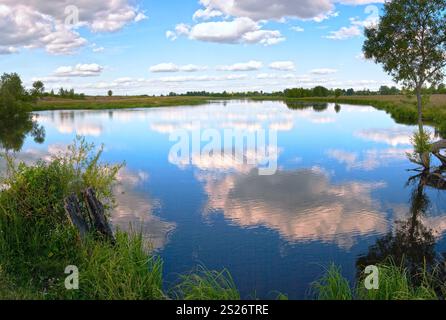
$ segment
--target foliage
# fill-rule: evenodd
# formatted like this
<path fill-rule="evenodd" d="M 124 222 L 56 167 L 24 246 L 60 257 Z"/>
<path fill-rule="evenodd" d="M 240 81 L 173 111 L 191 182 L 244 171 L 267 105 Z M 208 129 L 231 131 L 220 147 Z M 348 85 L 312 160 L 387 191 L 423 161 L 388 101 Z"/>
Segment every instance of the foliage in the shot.
<path fill-rule="evenodd" d="M 313 283 L 312 287 L 318 300 L 353 300 L 353 295 L 349 283 L 342 275 L 340 269 L 334 265 L 331 265 L 328 269 L 323 277 L 317 281 Z"/>
<path fill-rule="evenodd" d="M 33 88 L 31 94 L 36 97 L 40 97 L 43 96 L 45 89 L 43 82 L 39 80 L 40 81 L 35 81 L 32 86 L 33 86 Z"/>
<path fill-rule="evenodd" d="M 409 159 L 413 162 L 423 165 L 426 169 L 430 167 L 431 153 L 431 146 L 433 142 L 431 137 L 432 133 L 424 129 L 421 131 L 416 131 L 411 139 L 412 144 L 414 148 L 414 152 L 412 154 L 408 154 Z"/>
<path fill-rule="evenodd" d="M 176 288 L 178 298 L 186 300 L 240 300 L 240 295 L 231 276 L 227 270 L 224 270 L 220 272 L 214 271 L 210 271 L 203 267 L 199 267 L 197 272 L 182 276 L 180 284 Z"/>
<path fill-rule="evenodd" d="M 319 300 L 438 300 L 439 298 L 434 289 L 434 278 L 425 271 L 422 276 L 424 280 L 421 284 L 417 285 L 413 283 L 407 270 L 390 262 L 377 265 L 379 272 L 379 288 L 369 290 L 365 288 L 364 281 L 367 275 L 361 274 L 356 288 L 352 288 L 348 280 L 343 277 L 341 270 L 335 266 L 331 266 L 322 278 L 313 284 L 315 298 Z"/>
<path fill-rule="evenodd" d="M 428 274 L 425 272 L 421 275 L 423 279 L 422 283 L 418 285 L 413 284 L 409 272 L 405 268 L 396 265 L 391 262 L 388 264 L 382 264 L 378 266 L 379 274 L 379 289 L 375 290 L 367 290 L 364 285 L 362 285 L 366 275 L 361 276 L 357 290 L 357 297 L 361 300 L 438 300 L 438 297 L 431 283 L 430 283 Z"/>
<path fill-rule="evenodd" d="M 79 245 L 77 234 L 68 221 L 63 208 L 64 198 L 73 192 L 77 193 L 82 189 L 90 186 L 96 189 L 102 201 L 112 203 L 112 188 L 119 166 L 113 166 L 99 163 L 98 159 L 101 151 L 93 153 L 93 145 L 87 144 L 83 139 L 79 138 L 66 154 L 53 157 L 49 162 L 40 160 L 33 166 L 28 166 L 23 163 L 16 165 L 8 155 L 8 175 L 0 181 L 4 188 L 0 194 L 0 264 L 4 269 L 19 285 L 36 288 L 37 292 L 43 292 L 49 289 L 62 276 L 65 266 L 79 260 Z"/>
<path fill-rule="evenodd" d="M 128 234 L 118 231 L 115 236 L 117 243 L 113 246 L 105 242 L 98 242 L 92 238 L 87 240 L 79 249 L 79 260 L 80 279 L 78 291 L 68 291 L 60 285 L 51 298 L 58 299 L 62 298 L 97 300 L 158 300 L 165 299 L 162 289 L 162 263 L 160 259 L 149 254 L 145 248 L 145 244 L 141 234 Z"/>
<path fill-rule="evenodd" d="M 11 74 L 3 74 L 0 79 L 0 147 L 8 150 L 19 151 L 23 144 L 25 138 L 29 133 L 33 136 L 35 141 L 39 143 L 44 141 L 45 136 L 44 128 L 38 125 L 32 118 L 32 116 L 29 112 L 31 109 L 30 101 L 32 97 L 26 91 L 20 78 L 16 73 Z"/>
<path fill-rule="evenodd" d="M 397 82 L 402 82 L 407 88 L 422 88 L 423 84 L 427 82 L 432 84 L 439 83 L 444 77 L 444 68 L 446 64 L 445 54 L 446 50 L 446 0 L 395 0 L 384 4 L 384 13 L 378 25 L 367 28 L 365 32 L 366 38 L 364 49 L 365 57 L 383 65 L 385 71 L 389 73 Z"/>

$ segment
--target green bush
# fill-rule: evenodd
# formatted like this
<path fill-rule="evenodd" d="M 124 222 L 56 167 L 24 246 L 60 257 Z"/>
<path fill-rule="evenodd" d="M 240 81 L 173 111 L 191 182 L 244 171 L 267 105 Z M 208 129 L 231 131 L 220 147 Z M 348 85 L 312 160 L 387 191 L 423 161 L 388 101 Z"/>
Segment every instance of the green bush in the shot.
<path fill-rule="evenodd" d="M 0 194 L 0 265 L 9 283 L 0 283 L 0 293 L 13 299 L 21 295 L 22 291 L 35 298 L 61 299 L 65 298 L 86 299 L 162 299 L 162 265 L 159 259 L 149 256 L 141 236 L 129 235 L 118 232 L 116 245 L 90 239 L 80 240 L 78 233 L 71 225 L 66 217 L 63 206 L 65 197 L 89 187 L 93 187 L 101 201 L 108 204 L 109 209 L 113 204 L 113 185 L 120 166 L 112 166 L 98 162 L 103 148 L 96 152 L 94 146 L 86 143 L 84 139 L 77 138 L 74 144 L 68 148 L 68 152 L 54 156 L 49 162 L 39 161 L 34 165 L 29 166 L 23 163 L 15 165 L 13 159 L 8 158 L 8 174 L 0 183 L 4 186 Z M 64 288 L 65 268 L 69 265 L 78 266 L 80 273 L 80 290 L 68 291 Z"/>

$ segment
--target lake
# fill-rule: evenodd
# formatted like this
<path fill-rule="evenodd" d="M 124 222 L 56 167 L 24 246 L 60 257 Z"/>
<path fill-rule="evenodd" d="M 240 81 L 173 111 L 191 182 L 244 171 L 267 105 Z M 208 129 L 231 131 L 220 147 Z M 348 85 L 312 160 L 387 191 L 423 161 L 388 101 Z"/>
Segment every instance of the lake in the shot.
<path fill-rule="evenodd" d="M 199 264 L 213 270 L 229 269 L 244 298 L 275 298 L 280 291 L 293 299 L 305 299 L 311 296 L 311 284 L 333 263 L 341 267 L 344 275 L 354 282 L 361 262 L 373 261 L 383 251 L 396 252 L 398 248 L 413 248 L 414 262 L 423 250 L 446 251 L 446 204 L 444 192 L 428 187 L 419 188 L 418 179 L 408 180 L 419 173 L 409 170 L 417 167 L 408 161 L 406 153 L 411 151 L 411 136 L 416 127 L 396 124 L 389 115 L 372 107 L 326 104 L 288 106 L 282 102 L 227 101 L 210 103 L 202 106 L 98 111 L 56 111 L 36 113 L 35 118 L 46 130 L 45 142 L 38 144 L 30 137 L 26 138 L 19 157 L 29 161 L 50 156 L 66 148 L 78 134 L 97 145 L 104 144 L 103 160 L 112 163 L 125 162 L 116 190 L 118 205 L 111 220 L 116 227 L 142 230 L 164 261 L 165 287 L 171 287 L 181 274 L 192 271 Z M 426 249 L 423 236 L 410 237 L 415 229 L 426 231 L 435 241 Z M 232 132 L 246 136 L 241 148 L 237 148 L 236 138 L 224 138 Z M 175 152 L 188 142 L 187 151 Z M 391 235 L 410 233 L 406 238 Z"/>

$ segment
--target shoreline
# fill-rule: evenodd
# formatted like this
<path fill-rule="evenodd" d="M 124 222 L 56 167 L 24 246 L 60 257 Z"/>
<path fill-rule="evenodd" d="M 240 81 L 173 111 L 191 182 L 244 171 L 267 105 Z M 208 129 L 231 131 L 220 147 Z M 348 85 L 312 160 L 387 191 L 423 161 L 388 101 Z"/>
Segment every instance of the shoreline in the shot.
<path fill-rule="evenodd" d="M 378 95 L 376 96 L 343 96 L 338 98 L 334 97 L 291 98 L 275 96 L 230 97 L 192 96 L 156 97 L 87 97 L 84 99 L 72 99 L 46 98 L 35 103 L 32 107 L 32 112 L 45 111 L 72 110 L 118 110 L 123 109 L 146 108 L 205 105 L 211 101 L 224 100 L 276 101 L 282 101 L 289 104 L 293 103 L 310 102 L 333 103 L 356 105 L 371 106 L 375 108 L 387 112 L 398 123 L 402 124 L 413 125 L 417 123 L 417 111 L 415 97 L 408 97 L 403 95 L 385 96 Z M 446 137 L 446 95 L 432 95 L 430 101 L 426 103 L 423 109 L 423 120 L 428 124 L 435 126 L 442 135 Z"/>

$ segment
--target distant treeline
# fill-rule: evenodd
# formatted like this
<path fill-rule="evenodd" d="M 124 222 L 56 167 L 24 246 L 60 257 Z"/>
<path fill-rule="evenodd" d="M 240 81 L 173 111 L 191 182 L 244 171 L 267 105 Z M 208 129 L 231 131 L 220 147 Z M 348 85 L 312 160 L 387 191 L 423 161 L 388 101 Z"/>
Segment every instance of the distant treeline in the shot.
<path fill-rule="evenodd" d="M 363 96 L 386 95 L 397 95 L 411 93 L 407 91 L 399 89 L 395 87 L 381 86 L 379 90 L 373 91 L 367 89 L 363 90 L 354 90 L 353 88 L 347 89 L 328 89 L 322 86 L 318 86 L 312 89 L 300 88 L 286 89 L 283 94 L 286 98 L 295 98 L 318 97 L 326 97 L 333 96 L 337 97 L 344 96 Z M 446 84 L 442 84 L 437 87 L 425 88 L 423 91 L 424 94 L 446 94 Z"/>
<path fill-rule="evenodd" d="M 258 96 L 269 97 L 304 98 L 311 97 L 328 97 L 333 96 L 337 97 L 344 96 L 365 96 L 388 95 L 397 95 L 411 93 L 407 91 L 398 89 L 397 87 L 381 86 L 376 92 L 368 89 L 360 90 L 354 90 L 353 88 L 347 89 L 329 89 L 322 86 L 318 86 L 314 88 L 293 88 L 282 91 L 274 92 L 270 93 L 262 91 L 234 92 L 218 92 L 196 91 L 191 91 L 183 94 L 179 94 L 172 92 L 167 96 L 192 96 L 215 97 L 227 98 L 236 97 L 254 97 Z M 446 94 L 446 85 L 442 84 L 437 87 L 424 88 L 423 93 L 425 94 Z"/>
<path fill-rule="evenodd" d="M 262 91 L 235 92 L 229 92 L 225 91 L 221 92 L 194 91 L 191 91 L 183 94 L 178 94 L 174 92 L 170 92 L 169 96 L 193 96 L 198 97 L 196 96 L 209 97 L 224 97 L 228 98 L 233 97 L 242 97 L 263 96 L 274 96 L 279 97 L 283 96 L 283 91 L 270 93 Z"/>
<path fill-rule="evenodd" d="M 177 96 L 200 97 L 231 98 L 258 97 L 298 98 L 325 97 L 356 96 L 394 95 L 414 93 L 406 90 L 401 90 L 394 86 L 381 86 L 379 90 L 373 91 L 368 89 L 360 90 L 356 90 L 352 88 L 348 89 L 331 89 L 321 86 L 317 86 L 313 88 L 291 88 L 283 91 L 271 92 L 260 91 L 232 92 L 225 91 L 221 92 L 195 91 L 190 91 L 186 93 L 179 94 L 171 91 L 167 96 L 175 97 Z M 54 97 L 70 99 L 85 99 L 86 95 L 83 93 L 76 93 L 74 89 L 68 89 L 60 88 L 56 94 L 53 89 L 50 92 L 46 91 L 43 81 L 35 81 L 31 90 L 24 90 L 22 97 L 32 101 L 44 97 Z M 423 94 L 446 94 L 446 84 L 441 84 L 437 86 L 423 89 Z M 20 77 L 15 74 L 4 74 L 3 78 L 12 78 L 16 82 L 21 82 Z M 110 89 L 106 94 L 110 97 L 114 94 Z M 147 97 L 150 95 L 140 95 L 140 97 Z"/>
<path fill-rule="evenodd" d="M 49 92 L 44 92 L 42 95 L 42 96 L 47 97 L 56 97 L 70 99 L 83 99 L 85 98 L 85 94 L 83 93 L 76 93 L 74 89 L 68 89 L 60 88 L 57 93 L 57 94 L 52 90 Z"/>

